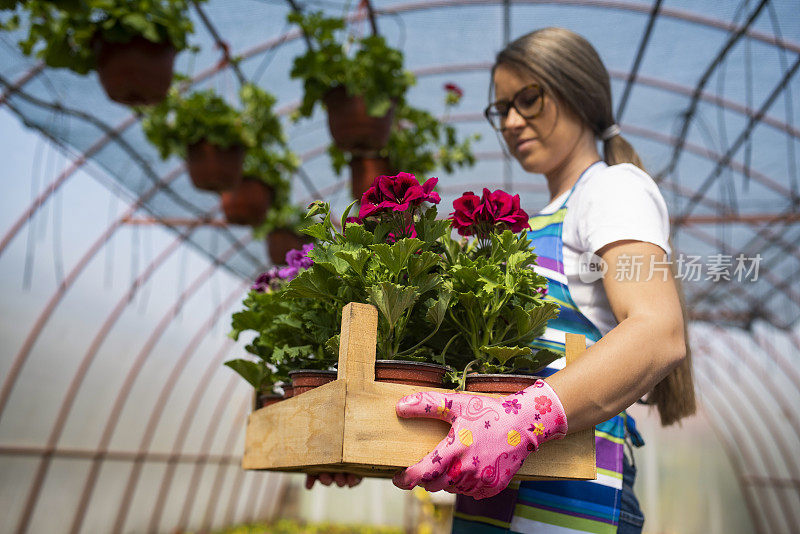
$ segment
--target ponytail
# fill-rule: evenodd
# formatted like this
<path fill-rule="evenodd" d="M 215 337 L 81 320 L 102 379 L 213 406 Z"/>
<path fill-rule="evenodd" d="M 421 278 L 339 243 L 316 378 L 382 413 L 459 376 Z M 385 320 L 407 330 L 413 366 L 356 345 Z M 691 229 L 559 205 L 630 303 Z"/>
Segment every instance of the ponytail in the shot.
<path fill-rule="evenodd" d="M 677 422 L 684 417 L 692 415 L 696 412 L 696 404 L 693 377 L 691 351 L 688 333 L 688 325 L 689 321 L 683 288 L 673 261 L 670 268 L 675 282 L 682 314 L 686 355 L 679 365 L 657 384 L 647 398 L 646 404 L 656 406 L 662 426 L 668 426 Z M 646 172 L 638 155 L 631 145 L 620 135 L 614 135 L 603 141 L 604 160 L 609 165 L 624 163 L 631 163 Z M 674 250 L 671 239 L 670 247 Z"/>

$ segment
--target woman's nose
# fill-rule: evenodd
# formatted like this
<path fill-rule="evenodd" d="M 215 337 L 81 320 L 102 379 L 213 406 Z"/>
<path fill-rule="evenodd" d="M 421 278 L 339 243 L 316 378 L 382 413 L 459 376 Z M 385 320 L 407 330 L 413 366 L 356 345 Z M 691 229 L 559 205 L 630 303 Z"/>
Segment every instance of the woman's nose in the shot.
<path fill-rule="evenodd" d="M 526 119 L 519 114 L 515 107 L 511 106 L 509 109 L 504 122 L 504 129 L 514 129 L 523 127 L 527 124 Z"/>

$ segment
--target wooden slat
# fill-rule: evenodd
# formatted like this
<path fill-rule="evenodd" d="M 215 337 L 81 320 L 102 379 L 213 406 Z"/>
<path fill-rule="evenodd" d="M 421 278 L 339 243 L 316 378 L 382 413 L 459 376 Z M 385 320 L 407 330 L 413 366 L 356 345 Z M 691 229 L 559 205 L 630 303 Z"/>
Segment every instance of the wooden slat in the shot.
<path fill-rule="evenodd" d="M 319 387 L 295 397 L 290 398 L 251 413 L 248 421 L 242 465 L 244 469 L 262 469 L 338 463 L 342 461 L 342 447 L 344 422 L 345 382 L 338 380 Z"/>
<path fill-rule="evenodd" d="M 339 352 L 338 379 L 374 381 L 377 337 L 378 311 L 373 305 L 353 302 L 348 304 L 343 308 Z"/>

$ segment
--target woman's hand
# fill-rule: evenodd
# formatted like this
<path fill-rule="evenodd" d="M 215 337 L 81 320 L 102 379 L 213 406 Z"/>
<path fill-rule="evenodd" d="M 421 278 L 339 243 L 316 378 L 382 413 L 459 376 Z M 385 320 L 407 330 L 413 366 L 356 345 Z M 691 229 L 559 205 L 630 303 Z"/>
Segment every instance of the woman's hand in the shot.
<path fill-rule="evenodd" d="M 352 487 L 360 483 L 363 478 L 359 476 L 351 473 L 319 473 L 321 474 L 314 475 L 308 474 L 306 480 L 305 486 L 309 491 L 317 480 L 322 484 L 329 487 L 334 481 L 338 487 L 343 487 L 345 486 Z"/>
<path fill-rule="evenodd" d="M 420 417 L 437 418 L 453 424 L 447 437 L 429 454 L 418 463 L 397 474 L 393 479 L 394 484 L 402 489 L 409 489 L 419 485 L 432 492 L 441 490 L 468 495 L 480 499 L 494 496 L 505 489 L 530 452 L 535 451 L 542 442 L 563 437 L 567 431 L 566 417 L 560 400 L 546 382 L 540 381 L 520 392 L 500 398 L 461 393 L 422 392 L 401 398 L 396 405 L 397 414 L 402 417 Z"/>

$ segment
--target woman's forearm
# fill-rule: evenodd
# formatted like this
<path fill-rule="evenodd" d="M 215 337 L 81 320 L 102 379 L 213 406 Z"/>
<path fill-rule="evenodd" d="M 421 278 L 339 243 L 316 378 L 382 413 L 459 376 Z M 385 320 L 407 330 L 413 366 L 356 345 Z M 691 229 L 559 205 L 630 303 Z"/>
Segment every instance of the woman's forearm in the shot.
<path fill-rule="evenodd" d="M 546 380 L 559 397 L 565 409 L 570 433 L 589 428 L 618 414 L 647 393 L 686 356 L 682 321 L 675 319 L 681 316 L 673 313 L 658 316 L 646 315 L 628 317 L 590 348 L 576 361 Z M 673 319 L 664 319 L 665 315 Z"/>

